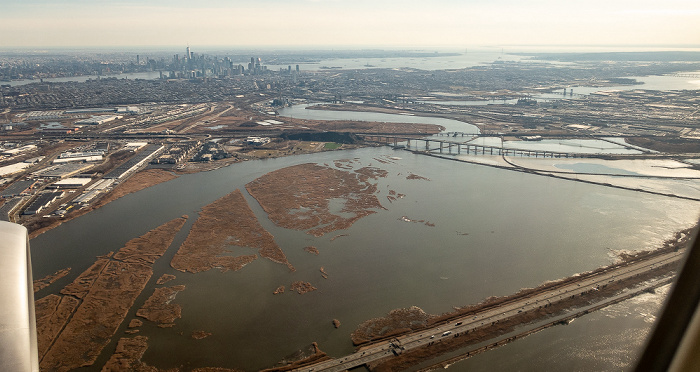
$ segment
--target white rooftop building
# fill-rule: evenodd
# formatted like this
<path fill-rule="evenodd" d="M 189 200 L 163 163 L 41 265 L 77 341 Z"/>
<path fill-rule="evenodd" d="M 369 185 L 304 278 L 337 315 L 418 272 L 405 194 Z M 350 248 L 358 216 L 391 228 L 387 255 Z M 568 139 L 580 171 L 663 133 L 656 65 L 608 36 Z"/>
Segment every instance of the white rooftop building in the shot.
<path fill-rule="evenodd" d="M 91 118 L 80 120 L 75 122 L 75 125 L 98 125 L 122 118 L 122 116 L 116 115 L 101 115 L 97 116 L 92 116 Z"/>

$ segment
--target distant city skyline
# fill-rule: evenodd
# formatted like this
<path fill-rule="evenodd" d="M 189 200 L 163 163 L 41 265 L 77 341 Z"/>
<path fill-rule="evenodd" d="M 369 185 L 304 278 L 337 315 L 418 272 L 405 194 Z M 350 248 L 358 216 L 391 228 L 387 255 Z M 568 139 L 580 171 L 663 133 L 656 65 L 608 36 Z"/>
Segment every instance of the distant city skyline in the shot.
<path fill-rule="evenodd" d="M 641 1 L 637 0 L 569 2 L 545 0 L 527 2 L 510 0 L 441 0 L 433 2 L 386 0 L 290 0 L 230 1 L 216 0 L 187 1 L 179 0 L 157 0 L 145 2 L 128 0 L 114 2 L 79 0 L 21 2 L 2 0 L 0 19 L 0 48 L 17 47 L 104 47 L 197 45 L 202 46 L 287 47 L 341 46 L 346 47 L 456 47 L 510 45 L 681 45 L 700 46 L 700 4 L 695 0 Z"/>

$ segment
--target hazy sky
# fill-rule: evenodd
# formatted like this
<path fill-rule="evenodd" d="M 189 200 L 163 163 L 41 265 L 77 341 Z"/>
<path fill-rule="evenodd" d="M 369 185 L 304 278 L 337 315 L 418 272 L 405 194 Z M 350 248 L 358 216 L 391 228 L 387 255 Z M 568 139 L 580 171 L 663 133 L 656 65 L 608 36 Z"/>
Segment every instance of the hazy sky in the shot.
<path fill-rule="evenodd" d="M 404 0 L 167 0 L 0 0 L 0 47 L 47 46 L 179 46 L 187 44 L 195 46 L 372 46 L 428 46 L 557 45 L 700 45 L 700 0 L 594 0 L 578 1 L 556 0 L 444 0 L 426 1 Z"/>

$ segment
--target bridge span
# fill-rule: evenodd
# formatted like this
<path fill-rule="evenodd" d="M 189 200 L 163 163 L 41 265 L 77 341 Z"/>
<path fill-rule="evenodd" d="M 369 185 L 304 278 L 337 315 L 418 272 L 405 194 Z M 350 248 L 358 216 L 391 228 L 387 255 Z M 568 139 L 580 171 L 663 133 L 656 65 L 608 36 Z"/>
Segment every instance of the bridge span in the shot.
<path fill-rule="evenodd" d="M 679 77 L 683 77 L 694 78 L 700 79 L 700 74 L 696 73 L 677 73 L 668 75 L 667 76 Z"/>
<path fill-rule="evenodd" d="M 550 158 L 593 158 L 610 160 L 633 159 L 690 159 L 697 158 L 700 154 L 694 153 L 675 154 L 650 152 L 636 153 L 588 153 L 566 152 L 514 148 L 499 146 L 481 145 L 468 142 L 427 137 L 413 137 L 398 135 L 372 134 L 359 134 L 358 136 L 367 141 L 418 152 L 437 152 L 444 154 L 461 155 L 459 154 L 514 156 Z M 478 136 L 466 133 L 452 132 L 450 138 L 466 136 Z"/>
<path fill-rule="evenodd" d="M 534 150 L 511 148 L 500 146 L 480 145 L 462 141 L 447 140 L 431 138 L 420 138 L 401 136 L 365 134 L 360 136 L 366 141 L 380 143 L 392 146 L 395 148 L 400 148 L 399 143 L 406 143 L 405 148 L 410 150 L 431 152 L 436 151 L 440 153 L 458 154 L 491 155 L 539 157 L 560 158 L 573 158 L 596 157 L 595 154 L 574 153 L 543 150 Z M 453 137 L 462 136 L 470 134 L 460 133 L 454 133 Z"/>

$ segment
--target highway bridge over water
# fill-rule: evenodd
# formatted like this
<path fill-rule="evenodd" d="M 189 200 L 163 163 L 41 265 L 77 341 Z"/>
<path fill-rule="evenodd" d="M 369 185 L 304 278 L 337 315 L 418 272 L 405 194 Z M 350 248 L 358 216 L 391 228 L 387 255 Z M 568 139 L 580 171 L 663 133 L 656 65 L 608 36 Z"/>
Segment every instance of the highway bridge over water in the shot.
<path fill-rule="evenodd" d="M 377 135 L 367 134 L 360 136 L 366 141 L 386 144 L 398 148 L 404 147 L 410 150 L 431 152 L 436 151 L 440 153 L 461 154 L 518 156 L 560 158 L 572 158 L 595 157 L 596 154 L 577 153 L 552 151 L 546 150 L 535 150 L 511 148 L 500 146 L 483 145 L 475 144 L 463 141 L 447 140 L 432 138 L 419 138 L 403 136 Z M 406 143 L 406 145 L 400 145 L 400 143 Z M 461 136 L 466 135 L 462 132 Z"/>
<path fill-rule="evenodd" d="M 402 135 L 372 134 L 361 134 L 357 135 L 368 142 L 379 143 L 399 149 L 404 148 L 408 150 L 420 152 L 437 152 L 444 154 L 460 155 L 461 154 L 511 156 L 517 156 L 541 158 L 594 158 L 611 160 L 628 159 L 663 159 L 667 158 L 682 159 L 697 158 L 700 154 L 691 153 L 673 154 L 654 152 L 646 152 L 642 149 L 617 143 L 615 144 L 642 152 L 643 153 L 593 153 L 571 152 L 514 148 L 501 146 L 483 145 L 463 141 L 435 138 L 440 136 L 426 137 L 413 137 Z M 465 136 L 476 137 L 476 134 L 456 132 L 451 134 L 448 138 L 461 137 Z M 481 137 L 501 137 L 494 135 L 477 135 Z M 597 138 L 604 141 L 604 138 Z"/>

